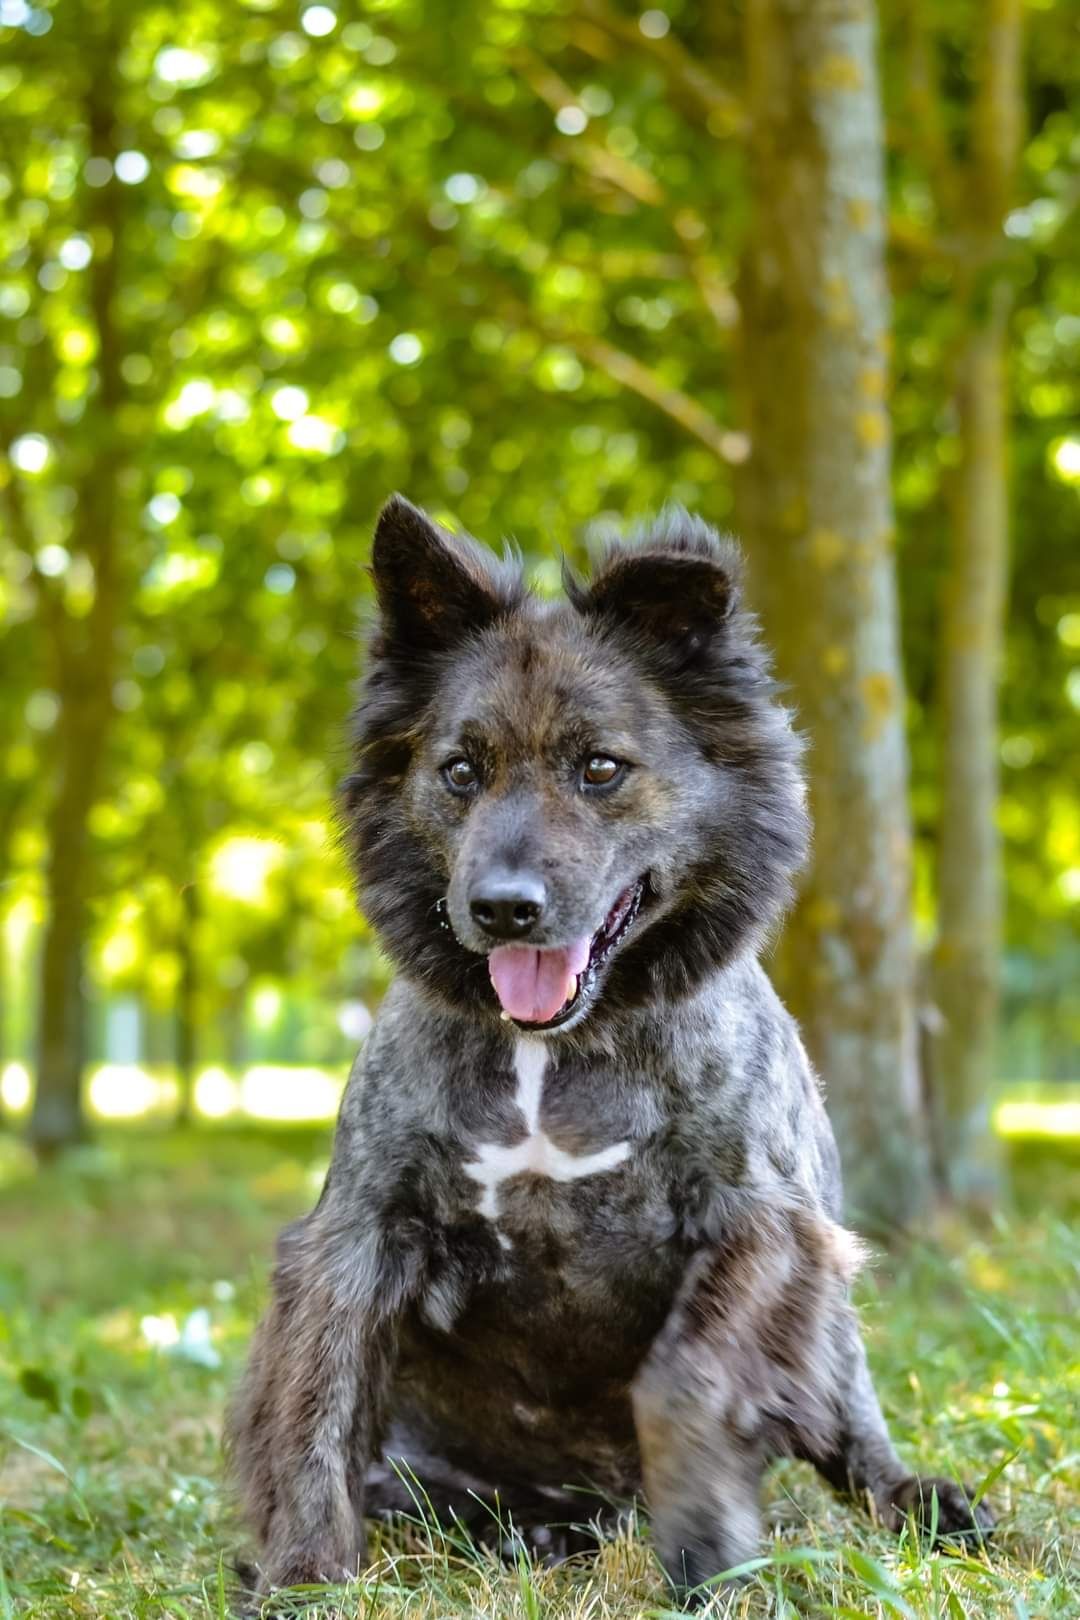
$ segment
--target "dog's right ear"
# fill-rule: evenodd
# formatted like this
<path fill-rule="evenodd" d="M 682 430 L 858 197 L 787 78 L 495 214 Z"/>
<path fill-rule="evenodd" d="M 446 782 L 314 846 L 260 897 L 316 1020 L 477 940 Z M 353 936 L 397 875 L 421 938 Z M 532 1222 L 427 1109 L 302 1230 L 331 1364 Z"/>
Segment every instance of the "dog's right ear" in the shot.
<path fill-rule="evenodd" d="M 741 558 L 736 546 L 679 508 L 670 508 L 644 536 L 629 544 L 612 543 L 599 562 L 590 581 L 583 584 L 564 569 L 564 586 L 573 605 L 581 614 L 624 627 L 637 637 L 644 651 L 665 673 L 677 675 L 707 655 L 709 649 L 727 642 L 727 629 L 741 602 Z"/>
<path fill-rule="evenodd" d="M 395 493 L 384 506 L 377 521 L 372 552 L 372 569 L 383 634 L 390 647 L 417 652 L 442 650 L 470 632 L 486 627 L 508 604 L 483 549 L 469 538 L 456 536 L 438 526 L 402 496 Z"/>

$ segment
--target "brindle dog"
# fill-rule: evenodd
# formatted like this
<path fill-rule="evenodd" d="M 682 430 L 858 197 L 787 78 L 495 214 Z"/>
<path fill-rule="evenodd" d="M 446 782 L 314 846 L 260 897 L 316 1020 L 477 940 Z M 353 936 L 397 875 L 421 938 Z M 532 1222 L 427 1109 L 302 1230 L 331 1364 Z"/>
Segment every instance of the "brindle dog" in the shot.
<path fill-rule="evenodd" d="M 634 544 L 611 547 L 586 585 L 567 574 L 565 599 L 547 603 L 529 593 L 514 562 L 441 530 L 400 497 L 379 518 L 372 561 L 380 615 L 355 720 L 355 768 L 343 786 L 343 814 L 364 908 L 399 972 L 347 1085 L 328 1178 L 315 1210 L 281 1234 L 272 1295 L 229 1419 L 232 1465 L 260 1544 L 262 1589 L 350 1577 L 366 1562 L 365 1517 L 411 1510 L 414 1479 L 436 1515 L 482 1529 L 496 1518 L 552 1555 L 576 1544 L 564 1527 L 644 1492 L 662 1565 L 684 1594 L 757 1552 L 761 1470 L 779 1453 L 809 1459 L 836 1488 L 867 1499 L 893 1528 L 912 1515 L 943 1533 L 981 1533 L 991 1518 L 951 1479 L 915 1477 L 894 1453 L 871 1382 L 848 1290 L 859 1249 L 842 1227 L 837 1151 L 801 1039 L 756 959 L 807 847 L 807 820 L 797 744 L 739 592 L 738 552 L 698 520 L 673 510 Z"/>

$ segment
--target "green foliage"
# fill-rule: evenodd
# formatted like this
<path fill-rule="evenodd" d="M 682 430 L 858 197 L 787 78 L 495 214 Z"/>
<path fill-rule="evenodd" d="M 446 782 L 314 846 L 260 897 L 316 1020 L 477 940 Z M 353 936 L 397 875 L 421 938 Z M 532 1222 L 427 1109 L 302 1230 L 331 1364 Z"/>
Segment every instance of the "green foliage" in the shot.
<path fill-rule="evenodd" d="M 0 1199 L 0 1383 L 0 1615 L 92 1620 L 208 1619 L 237 1612 L 232 1560 L 244 1545 L 221 1486 L 220 1415 L 264 1295 L 263 1274 L 277 1226 L 310 1204 L 326 1165 L 324 1134 L 200 1133 L 110 1136 L 58 1169 L 14 1179 Z M 901 1448 L 913 1463 L 952 1472 L 986 1491 L 1000 1516 L 1001 1530 L 989 1554 L 928 1555 L 909 1534 L 898 1542 L 829 1494 L 803 1465 L 783 1464 L 765 1488 L 772 1533 L 729 1610 L 722 1599 L 706 1612 L 762 1620 L 768 1615 L 876 1615 L 958 1620 L 1067 1619 L 1080 1608 L 1075 1566 L 1075 1370 L 1080 1352 L 1077 1231 L 1052 1199 L 1055 1178 L 1044 1159 L 1038 1177 L 1038 1214 L 944 1232 L 944 1245 L 878 1259 L 860 1288 L 875 1377 Z M 377 1568 L 351 1593 L 296 1593 L 296 1609 L 328 1616 L 525 1617 L 612 1620 L 672 1613 L 644 1537 L 634 1526 L 599 1555 L 553 1570 L 523 1562 L 502 1567 L 467 1541 L 416 1527 L 381 1539 Z"/>
<path fill-rule="evenodd" d="M 89 818 L 94 982 L 169 1014 L 188 971 L 199 1026 L 227 1026 L 253 979 L 270 973 L 327 1002 L 351 990 L 378 993 L 384 974 L 353 910 L 329 828 L 372 520 L 383 495 L 399 486 L 447 520 L 520 541 L 541 585 L 554 584 L 559 549 L 578 552 L 592 525 L 682 500 L 719 523 L 735 523 L 737 470 L 750 448 L 739 426 L 737 280 L 744 216 L 739 8 L 681 5 L 637 19 L 602 0 L 454 5 L 387 0 L 363 14 L 250 0 L 226 11 L 197 0 L 165 6 L 9 0 L 0 14 L 0 773 L 0 901 L 23 945 L 9 948 L 5 1055 L 26 1056 L 29 1020 L 21 978 L 41 917 L 44 810 L 55 786 L 64 647 L 78 645 L 101 581 L 95 524 L 111 479 L 118 623 L 107 768 Z M 1028 127 L 1018 206 L 1004 247 L 1015 283 L 1013 463 L 1016 559 L 1003 726 L 1010 949 L 1027 1002 L 1044 985 L 1042 1023 L 1076 1030 L 1075 972 L 1064 957 L 1080 891 L 1080 823 L 1067 771 L 1080 694 L 1080 583 L 1075 564 L 1077 478 L 1077 60 L 1072 15 L 1062 0 L 1042 0 L 1029 9 Z M 956 429 L 947 412 L 965 222 L 949 215 L 935 162 L 963 159 L 975 7 L 934 7 L 929 48 L 940 58 L 940 151 L 913 101 L 908 7 L 883 7 L 894 217 L 896 475 L 917 817 L 923 840 L 922 923 L 932 925 L 928 853 L 936 818 L 938 590 Z M 215 854 L 234 838 L 270 839 L 279 857 L 257 902 L 213 882 Z"/>
<path fill-rule="evenodd" d="M 906 654 L 914 712 L 911 735 L 917 820 L 926 841 L 935 827 L 934 760 L 940 736 L 937 660 L 941 586 L 958 450 L 956 422 L 949 396 L 969 299 L 977 303 L 991 276 L 1003 270 L 1013 293 L 1010 369 L 1013 407 L 1010 452 L 1013 555 L 1001 719 L 1002 797 L 999 820 L 1005 837 L 1009 948 L 1048 961 L 1073 949 L 1080 825 L 1067 776 L 1078 700 L 1076 603 L 1080 580 L 1075 551 L 1080 454 L 1075 448 L 1077 389 L 1080 218 L 1075 181 L 1080 85 L 1070 9 L 1053 3 L 1024 8 L 1026 120 L 1013 208 L 992 251 L 978 239 L 979 194 L 970 182 L 972 70 L 983 14 L 962 0 L 932 6 L 883 3 L 883 61 L 889 110 L 893 281 L 896 298 L 895 386 L 896 476 Z M 1014 965 L 1014 988 L 1031 996 L 1040 975 Z M 1076 1012 L 1058 1007 L 1053 1016 L 1073 1019 L 1062 1046 L 1076 1046 Z M 1044 967 L 1046 994 L 1052 999 L 1061 975 Z"/>

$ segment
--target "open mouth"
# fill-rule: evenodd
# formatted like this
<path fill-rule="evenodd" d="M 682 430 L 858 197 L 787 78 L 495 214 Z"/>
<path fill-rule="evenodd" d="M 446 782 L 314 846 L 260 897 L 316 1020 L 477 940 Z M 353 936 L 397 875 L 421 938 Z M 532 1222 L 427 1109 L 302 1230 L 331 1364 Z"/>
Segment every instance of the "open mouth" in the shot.
<path fill-rule="evenodd" d="M 502 1018 L 534 1031 L 558 1028 L 581 1011 L 596 992 L 602 971 L 633 925 L 645 900 L 646 880 L 643 876 L 619 895 L 600 928 L 590 937 L 582 938 L 565 947 L 542 949 L 520 945 L 500 946 L 488 956 L 489 974 L 502 1008 Z"/>

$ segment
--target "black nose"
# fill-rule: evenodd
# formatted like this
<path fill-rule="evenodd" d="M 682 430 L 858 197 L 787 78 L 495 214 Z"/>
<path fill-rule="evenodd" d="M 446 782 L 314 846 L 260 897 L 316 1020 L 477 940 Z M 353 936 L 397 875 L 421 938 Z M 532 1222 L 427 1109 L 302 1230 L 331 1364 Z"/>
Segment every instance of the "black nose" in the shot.
<path fill-rule="evenodd" d="M 472 887 L 469 898 L 470 914 L 477 925 L 492 938 L 506 940 L 523 938 L 530 932 L 542 914 L 546 900 L 546 891 L 542 880 L 528 873 L 495 871 L 477 879 Z"/>

